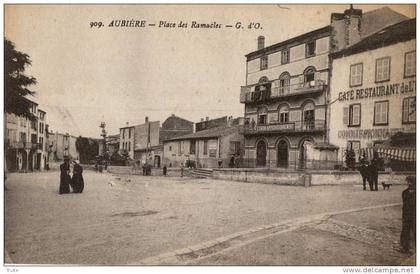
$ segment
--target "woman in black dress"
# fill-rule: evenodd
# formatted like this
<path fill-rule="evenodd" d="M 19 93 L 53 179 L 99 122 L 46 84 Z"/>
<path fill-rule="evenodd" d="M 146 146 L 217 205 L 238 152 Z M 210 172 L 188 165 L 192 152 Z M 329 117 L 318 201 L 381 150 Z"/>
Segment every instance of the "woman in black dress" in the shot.
<path fill-rule="evenodd" d="M 82 193 L 82 192 L 84 188 L 84 181 L 82 173 L 83 173 L 83 169 L 80 165 L 78 160 L 76 160 L 72 163 L 74 163 L 73 172 L 73 176 L 71 180 L 72 180 L 73 190 L 74 193 Z"/>
<path fill-rule="evenodd" d="M 64 163 L 60 165 L 60 172 L 61 170 L 60 177 L 60 181 L 59 194 L 66 194 L 70 192 L 70 188 L 71 178 L 69 174 L 70 172 L 70 168 L 69 159 L 65 158 L 64 161 Z"/>

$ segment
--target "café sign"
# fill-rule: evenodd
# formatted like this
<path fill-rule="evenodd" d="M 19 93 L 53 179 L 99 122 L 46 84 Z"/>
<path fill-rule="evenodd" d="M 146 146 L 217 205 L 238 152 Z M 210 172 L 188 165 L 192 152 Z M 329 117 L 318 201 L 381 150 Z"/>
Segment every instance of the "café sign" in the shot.
<path fill-rule="evenodd" d="M 375 129 L 354 129 L 342 130 L 338 131 L 338 138 L 345 139 L 387 139 L 389 138 L 398 132 L 402 132 L 406 131 L 402 128 L 379 128 Z"/>
<path fill-rule="evenodd" d="M 409 93 L 415 92 L 416 88 L 416 80 L 411 80 L 407 82 L 388 84 L 384 85 L 380 85 L 373 87 L 368 87 L 364 88 L 354 89 L 344 92 L 339 92 L 338 101 L 347 101 L 368 99 L 375 98 L 386 97 L 394 95 Z"/>

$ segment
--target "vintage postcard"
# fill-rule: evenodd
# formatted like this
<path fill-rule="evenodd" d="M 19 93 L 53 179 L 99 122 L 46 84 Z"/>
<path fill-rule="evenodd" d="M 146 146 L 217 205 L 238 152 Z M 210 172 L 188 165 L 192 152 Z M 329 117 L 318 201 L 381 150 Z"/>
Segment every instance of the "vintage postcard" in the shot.
<path fill-rule="evenodd" d="M 16 272 L 20 266 L 342 266 L 344 270 L 377 273 L 393 265 L 398 273 L 413 273 L 416 261 L 416 6 L 412 4 L 260 4 L 10 4 L 4 4 L 4 265 L 8 272 Z"/>

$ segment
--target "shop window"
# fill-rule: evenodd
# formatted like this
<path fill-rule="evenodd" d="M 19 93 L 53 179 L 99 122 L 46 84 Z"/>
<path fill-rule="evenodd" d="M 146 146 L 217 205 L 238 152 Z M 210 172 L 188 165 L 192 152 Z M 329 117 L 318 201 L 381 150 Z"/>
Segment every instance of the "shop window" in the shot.
<path fill-rule="evenodd" d="M 376 65 L 375 82 L 382 82 L 390 80 L 390 66 L 391 58 L 389 57 L 383 57 L 385 58 L 380 58 L 376 60 Z"/>
<path fill-rule="evenodd" d="M 387 101 L 378 101 L 380 102 L 375 102 L 374 109 L 374 125 L 387 125 L 388 123 L 388 112 L 389 106 L 388 108 L 389 102 Z"/>
<path fill-rule="evenodd" d="M 307 59 L 309 57 L 311 57 L 315 55 L 316 44 L 316 41 L 311 41 L 307 43 L 306 44 L 306 55 Z"/>
<path fill-rule="evenodd" d="M 359 64 L 351 65 L 350 68 L 350 87 L 358 86 L 362 85 L 363 77 L 363 64 L 361 63 Z"/>
<path fill-rule="evenodd" d="M 415 76 L 416 74 L 416 52 L 414 51 L 409 52 L 405 53 L 405 57 L 404 72 L 404 77 L 408 77 Z"/>
<path fill-rule="evenodd" d="M 287 50 L 283 50 L 281 53 L 281 64 L 286 64 L 290 62 L 290 51 L 288 48 Z"/>
<path fill-rule="evenodd" d="M 231 141 L 230 144 L 230 154 L 239 155 L 240 155 L 240 142 L 238 141 Z"/>
<path fill-rule="evenodd" d="M 260 70 L 264 70 L 268 68 L 268 56 L 262 56 L 260 59 Z"/>
<path fill-rule="evenodd" d="M 347 148 L 348 150 L 352 150 L 356 152 L 360 150 L 360 141 L 348 141 L 347 144 Z"/>
<path fill-rule="evenodd" d="M 403 100 L 402 113 L 403 117 L 402 122 L 405 123 L 415 123 L 416 121 L 416 97 L 411 97 L 407 98 L 404 98 Z"/>

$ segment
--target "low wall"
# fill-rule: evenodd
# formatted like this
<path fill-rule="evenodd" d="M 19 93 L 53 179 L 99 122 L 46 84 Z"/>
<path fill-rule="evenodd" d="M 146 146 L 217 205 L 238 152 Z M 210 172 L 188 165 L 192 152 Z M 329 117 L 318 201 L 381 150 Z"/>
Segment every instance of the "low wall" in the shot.
<path fill-rule="evenodd" d="M 285 172 L 273 170 L 259 169 L 214 169 L 213 171 L 212 178 L 216 179 L 238 181 L 254 183 L 279 184 L 280 185 L 305 185 L 305 174 L 297 172 Z"/>
<path fill-rule="evenodd" d="M 106 170 L 110 173 L 117 174 L 119 174 L 143 175 L 143 172 L 141 168 L 135 168 L 132 166 L 108 166 L 108 170 Z M 181 176 L 181 172 L 180 168 L 168 168 L 167 171 L 167 176 L 174 177 L 179 177 Z M 152 168 L 151 172 L 151 176 L 163 176 L 163 170 L 161 167 L 160 169 L 156 168 Z"/>
<path fill-rule="evenodd" d="M 212 176 L 215 179 L 238 181 L 244 182 L 286 185 L 312 186 L 323 185 L 355 185 L 362 184 L 362 178 L 359 172 L 353 171 L 294 171 L 284 170 L 262 169 L 249 169 L 240 168 L 236 169 L 214 169 Z M 396 172 L 391 174 L 388 172 L 379 172 L 378 181 L 379 186 L 383 182 L 406 185 L 405 179 L 407 175 L 415 175 L 415 172 Z"/>
<path fill-rule="evenodd" d="M 319 172 L 315 172 L 311 174 L 311 185 L 358 185 L 358 184 L 362 185 L 362 178 L 359 172 L 331 172 L 323 173 Z M 387 172 L 380 172 L 378 178 L 378 185 L 381 185 L 382 182 L 391 183 L 394 185 L 403 185 L 407 184 L 406 179 L 406 175 L 415 175 L 415 172 L 400 172 L 391 174 Z"/>

